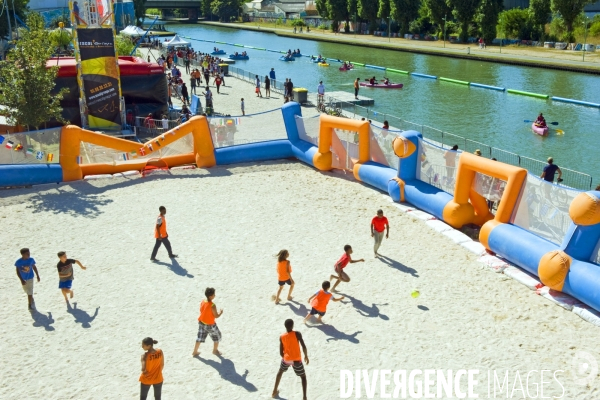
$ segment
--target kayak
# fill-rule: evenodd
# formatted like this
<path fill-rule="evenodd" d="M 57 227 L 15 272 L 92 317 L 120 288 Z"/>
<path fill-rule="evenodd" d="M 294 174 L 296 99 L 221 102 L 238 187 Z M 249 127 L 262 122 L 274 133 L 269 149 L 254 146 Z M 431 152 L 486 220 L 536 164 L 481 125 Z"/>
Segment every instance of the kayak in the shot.
<path fill-rule="evenodd" d="M 249 60 L 249 56 L 238 55 L 231 54 L 227 57 L 230 59 L 237 60 Z"/>
<path fill-rule="evenodd" d="M 292 57 L 293 58 L 288 58 L 284 56 L 282 56 L 278 58 L 280 59 L 278 60 L 287 62 L 294 61 L 296 60 Z"/>
<path fill-rule="evenodd" d="M 391 83 L 389 84 L 379 83 L 372 85 L 369 83 L 364 82 L 360 82 L 360 86 L 366 87 L 377 88 L 399 89 L 403 87 L 403 83 Z"/>
<path fill-rule="evenodd" d="M 535 125 L 537 124 L 533 123 L 531 129 L 532 127 L 533 132 L 541 136 L 546 136 L 548 133 L 549 129 L 546 125 L 546 127 L 540 127 Z"/>
<path fill-rule="evenodd" d="M 318 66 L 324 67 L 328 67 L 331 65 L 327 63 L 320 62 L 319 64 L 318 62 Z"/>
<path fill-rule="evenodd" d="M 223 55 L 227 53 L 223 50 L 219 50 L 215 52 L 210 53 L 212 54 L 210 55 Z"/>
<path fill-rule="evenodd" d="M 303 55 L 300 53 L 292 53 L 292 56 L 295 57 L 300 57 Z"/>
<path fill-rule="evenodd" d="M 316 63 L 323 63 L 324 61 L 323 59 L 319 60 L 320 59 L 311 59 L 311 62 Z"/>
<path fill-rule="evenodd" d="M 350 66 L 345 68 L 343 67 L 339 67 L 339 70 L 342 71 L 348 71 L 353 69 L 354 67 L 352 66 Z"/>

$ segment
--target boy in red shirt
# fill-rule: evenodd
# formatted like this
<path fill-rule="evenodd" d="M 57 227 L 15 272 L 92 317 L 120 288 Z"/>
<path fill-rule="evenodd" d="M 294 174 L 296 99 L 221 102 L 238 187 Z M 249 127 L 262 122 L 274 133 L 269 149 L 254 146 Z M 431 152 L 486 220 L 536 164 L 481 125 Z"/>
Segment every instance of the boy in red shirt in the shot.
<path fill-rule="evenodd" d="M 337 279 L 331 291 L 335 293 L 335 289 L 340 282 L 350 282 L 350 277 L 343 270 L 349 263 L 364 262 L 364 259 L 356 260 L 352 260 L 351 255 L 353 252 L 351 245 L 345 245 L 344 248 L 345 253 L 334 265 L 334 269 L 337 275 L 330 275 L 330 281 L 333 279 Z"/>
<path fill-rule="evenodd" d="M 333 297 L 333 294 L 328 291 L 330 287 L 330 282 L 325 280 L 322 284 L 322 289 L 310 297 L 308 300 L 312 307 L 311 311 L 308 313 L 303 322 L 306 323 L 311 316 L 318 314 L 317 322 L 322 323 L 322 317 L 325 315 L 328 302 L 332 300 L 336 302 L 344 299 L 344 295 L 339 298 Z"/>
<path fill-rule="evenodd" d="M 278 398 L 279 393 L 278 388 L 282 375 L 292 366 L 295 374 L 301 378 L 303 391 L 303 399 L 306 400 L 307 379 L 301 357 L 300 344 L 304 353 L 304 360 L 307 365 L 310 363 L 307 355 L 307 349 L 303 340 L 301 333 L 293 330 L 294 322 L 291 318 L 285 321 L 286 332 L 280 336 L 280 354 L 282 358 L 279 370 L 276 379 L 275 386 L 273 391 L 272 398 Z"/>
<path fill-rule="evenodd" d="M 379 255 L 378 250 L 382 242 L 384 231 L 386 231 L 386 238 L 389 238 L 389 226 L 387 218 L 384 216 L 383 211 L 379 209 L 376 216 L 372 219 L 371 224 L 371 236 L 374 237 L 374 254 L 376 259 Z"/>

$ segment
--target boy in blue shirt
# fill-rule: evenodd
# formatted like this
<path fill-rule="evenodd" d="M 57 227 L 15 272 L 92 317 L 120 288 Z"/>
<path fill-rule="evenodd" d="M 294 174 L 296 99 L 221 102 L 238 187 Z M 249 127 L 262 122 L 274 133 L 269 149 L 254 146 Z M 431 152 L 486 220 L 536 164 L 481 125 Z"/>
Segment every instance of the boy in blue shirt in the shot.
<path fill-rule="evenodd" d="M 38 282 L 40 281 L 39 274 L 35 264 L 35 260 L 30 257 L 30 252 L 28 248 L 22 248 L 20 251 L 22 257 L 15 262 L 16 272 L 24 291 L 28 297 L 28 309 L 33 312 L 35 305 L 33 295 L 34 279 L 34 271 Z"/>

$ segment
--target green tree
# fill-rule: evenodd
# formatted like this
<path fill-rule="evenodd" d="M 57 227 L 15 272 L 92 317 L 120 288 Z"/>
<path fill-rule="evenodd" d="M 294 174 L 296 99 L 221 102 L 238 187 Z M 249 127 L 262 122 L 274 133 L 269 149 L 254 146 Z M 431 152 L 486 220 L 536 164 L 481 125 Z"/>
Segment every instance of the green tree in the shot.
<path fill-rule="evenodd" d="M 391 11 L 391 15 L 393 19 L 399 23 L 400 27 L 400 34 L 406 34 L 409 30 L 409 25 L 411 21 L 415 19 L 419 16 L 420 0 L 391 0 L 390 3 Z"/>
<path fill-rule="evenodd" d="M 14 48 L 10 50 L 7 60 L 0 70 L 0 103 L 6 107 L 5 112 L 7 116 L 9 123 L 37 129 L 53 119 L 64 123 L 60 102 L 68 89 L 64 89 L 56 93 L 51 93 L 55 85 L 55 80 L 58 70 L 58 66 L 46 67 L 46 61 L 52 56 L 53 48 L 50 38 L 50 32 L 45 29 L 43 17 L 36 13 L 30 13 L 26 21 L 30 31 L 25 30 Z"/>
<path fill-rule="evenodd" d="M 542 37 L 544 36 L 545 32 L 545 26 L 550 20 L 552 10 L 551 9 L 551 0 L 530 0 L 529 11 L 530 16 L 530 20 L 536 29 L 538 29 Z"/>
<path fill-rule="evenodd" d="M 344 21 L 349 22 L 349 15 L 347 6 L 348 2 L 347 0 L 327 0 L 327 7 L 329 18 L 333 21 L 337 22 Z"/>
<path fill-rule="evenodd" d="M 135 19 L 136 17 L 136 26 L 140 26 L 141 27 L 145 18 L 145 9 L 146 9 L 145 5 L 147 0 L 133 0 Z"/>
<path fill-rule="evenodd" d="M 488 44 L 495 39 L 497 35 L 497 30 L 498 18 L 503 9 L 503 0 L 483 0 L 480 7 L 478 20 L 480 27 L 481 35 Z"/>
<path fill-rule="evenodd" d="M 50 40 L 54 48 L 59 47 L 65 48 L 72 42 L 72 37 L 71 33 L 67 30 L 58 28 L 59 29 L 51 30 L 49 34 Z"/>
<path fill-rule="evenodd" d="M 201 3 L 201 11 L 205 18 L 209 18 L 209 20 L 212 16 L 212 12 L 211 7 L 212 0 L 203 0 Z"/>
<path fill-rule="evenodd" d="M 213 14 L 216 14 L 221 22 L 230 22 L 233 16 L 234 18 L 239 15 L 242 2 L 239 0 L 213 0 L 211 3 L 211 9 Z"/>
<path fill-rule="evenodd" d="M 575 40 L 573 33 L 575 20 L 583 13 L 583 7 L 594 2 L 594 0 L 551 0 L 551 7 L 552 11 L 560 14 L 564 22 L 566 33 L 565 37 L 562 39 L 568 42 L 574 42 Z"/>
<path fill-rule="evenodd" d="M 329 12 L 327 6 L 327 0 L 316 0 L 315 2 L 315 6 L 317 11 L 322 18 L 329 18 Z"/>
<path fill-rule="evenodd" d="M 28 9 L 29 0 L 15 0 L 14 3 L 10 0 L 2 0 L 0 3 L 0 10 L 2 10 L 0 13 L 0 37 L 4 38 L 8 36 L 8 30 L 7 11 L 10 18 L 11 24 L 12 29 L 15 30 L 14 21 L 15 21 L 14 16 L 13 10 L 15 10 L 16 15 L 23 20 L 25 20 Z M 6 10 L 6 6 L 7 2 L 9 7 L 9 11 Z"/>
<path fill-rule="evenodd" d="M 363 19 L 369 21 L 369 23 L 373 23 L 376 20 L 379 7 L 379 5 L 376 1 L 372 0 L 358 0 L 357 5 L 358 16 Z"/>
<path fill-rule="evenodd" d="M 446 22 L 445 19 L 452 19 L 452 7 L 449 5 L 447 0 L 423 0 L 423 3 L 429 17 L 436 25 L 438 25 L 442 35 L 445 29 Z"/>
<path fill-rule="evenodd" d="M 379 4 L 378 15 L 377 13 L 378 18 L 383 18 L 387 19 L 391 14 L 391 9 L 390 0 L 379 0 Z"/>
<path fill-rule="evenodd" d="M 529 39 L 531 34 L 531 24 L 528 10 L 517 8 L 504 11 L 500 14 L 500 22 L 499 27 L 505 38 L 522 39 Z"/>
<path fill-rule="evenodd" d="M 347 0 L 347 8 L 348 12 L 347 17 L 348 18 L 353 20 L 358 13 L 358 7 L 357 0 Z M 347 34 L 349 31 L 349 25 L 347 20 L 346 31 Z M 354 30 L 356 30 L 356 26 L 354 26 Z"/>
<path fill-rule="evenodd" d="M 461 41 L 465 43 L 468 41 L 469 35 L 469 26 L 472 22 L 482 0 L 449 0 L 454 9 L 454 15 L 460 24 L 461 28 L 460 37 Z"/>

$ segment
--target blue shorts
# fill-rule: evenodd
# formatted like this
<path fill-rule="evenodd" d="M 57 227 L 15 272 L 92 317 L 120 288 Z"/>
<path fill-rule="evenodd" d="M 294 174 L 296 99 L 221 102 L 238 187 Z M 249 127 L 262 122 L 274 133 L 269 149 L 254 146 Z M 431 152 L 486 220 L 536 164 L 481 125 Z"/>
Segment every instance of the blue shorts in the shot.
<path fill-rule="evenodd" d="M 313 307 L 310 312 L 310 315 L 314 315 L 319 314 L 317 315 L 324 316 L 325 314 L 325 312 L 321 312 L 317 310 Z"/>
<path fill-rule="evenodd" d="M 69 281 L 60 281 L 59 284 L 59 289 L 71 289 L 72 285 L 72 280 L 67 280 Z"/>

